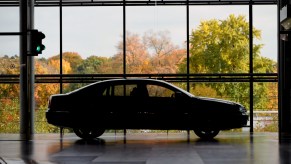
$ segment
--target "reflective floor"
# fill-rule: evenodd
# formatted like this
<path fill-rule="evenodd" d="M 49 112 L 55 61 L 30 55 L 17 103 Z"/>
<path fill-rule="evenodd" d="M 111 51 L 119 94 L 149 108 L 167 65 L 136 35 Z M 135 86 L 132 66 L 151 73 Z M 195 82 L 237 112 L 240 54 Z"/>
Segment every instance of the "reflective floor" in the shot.
<path fill-rule="evenodd" d="M 65 134 L 62 140 L 58 134 L 36 134 L 34 140 L 30 141 L 19 141 L 15 135 L 10 135 L 0 134 L 0 163 L 17 164 L 27 163 L 28 164 L 49 164 L 53 163 L 60 164 L 150 164 L 242 164 L 275 164 L 279 163 L 286 164 L 291 164 L 291 143 L 289 139 L 279 142 L 277 133 L 255 133 L 251 135 L 247 132 L 222 132 L 217 136 L 215 140 L 209 141 L 204 141 L 199 139 L 191 132 L 189 136 L 185 133 L 128 133 L 125 138 L 122 134 L 107 133 L 103 135 L 98 139 L 91 141 L 87 141 L 81 140 L 73 134 Z"/>

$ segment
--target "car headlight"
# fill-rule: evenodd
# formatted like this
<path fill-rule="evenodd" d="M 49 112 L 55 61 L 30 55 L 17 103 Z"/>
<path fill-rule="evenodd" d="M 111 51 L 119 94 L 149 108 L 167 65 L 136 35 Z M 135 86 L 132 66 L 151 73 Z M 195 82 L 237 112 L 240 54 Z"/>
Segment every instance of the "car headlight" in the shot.
<path fill-rule="evenodd" d="M 240 106 L 239 109 L 240 112 L 245 113 L 248 111 L 242 106 Z"/>

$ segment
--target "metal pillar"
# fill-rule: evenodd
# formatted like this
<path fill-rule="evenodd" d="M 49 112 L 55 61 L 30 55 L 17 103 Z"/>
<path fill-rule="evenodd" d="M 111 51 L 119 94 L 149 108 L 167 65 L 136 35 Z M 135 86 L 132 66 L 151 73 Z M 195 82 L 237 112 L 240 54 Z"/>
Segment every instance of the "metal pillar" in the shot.
<path fill-rule="evenodd" d="M 125 0 L 123 2 L 123 75 L 125 79 L 126 77 L 126 9 Z"/>
<path fill-rule="evenodd" d="M 280 47 L 281 51 L 279 55 L 279 84 L 279 98 L 280 96 L 279 103 L 279 122 L 280 120 L 279 127 L 279 132 L 282 137 L 287 136 L 291 136 L 291 104 L 290 106 L 291 100 L 291 74 L 290 76 L 291 68 L 291 56 L 290 58 L 291 48 L 290 40 L 291 38 L 289 34 L 288 37 L 287 35 L 289 41 L 281 41 L 281 43 Z"/>
<path fill-rule="evenodd" d="M 34 0 L 20 0 L 20 30 L 21 34 L 20 39 L 20 135 L 21 139 L 25 140 L 29 140 L 33 139 L 34 127 L 34 58 L 31 56 L 27 56 L 27 52 L 30 47 L 29 43 L 28 30 L 33 29 L 34 11 Z"/>
<path fill-rule="evenodd" d="M 281 137 L 291 136 L 291 84 L 291 74 L 290 76 L 291 68 L 291 56 L 290 58 L 291 48 L 290 39 L 291 39 L 290 35 L 286 36 L 288 37 L 289 41 L 281 41 L 281 43 L 280 47 L 281 51 L 279 55 L 279 119 L 280 123 L 279 124 L 279 132 Z"/>
<path fill-rule="evenodd" d="M 253 88 L 253 55 L 253 6 L 251 3 L 249 6 L 249 38 L 249 72 L 251 75 L 250 81 L 249 96 L 250 104 L 249 102 L 250 118 L 250 133 L 254 132 L 253 131 L 253 93 L 254 95 Z"/>
<path fill-rule="evenodd" d="M 278 71 L 279 78 L 279 90 L 278 88 L 279 94 L 279 103 L 278 101 L 279 109 L 279 135 L 280 139 L 283 139 L 287 137 L 290 138 L 291 136 L 291 73 L 290 75 L 291 69 L 291 55 L 290 57 L 291 49 L 291 28 L 290 24 L 291 20 L 291 5 L 289 1 L 284 1 L 284 3 L 281 7 L 280 3 L 278 6 L 278 10 L 281 14 L 278 14 L 279 19 L 278 26 L 279 33 L 278 37 L 279 51 L 279 55 L 278 59 L 279 65 L 279 73 Z"/>

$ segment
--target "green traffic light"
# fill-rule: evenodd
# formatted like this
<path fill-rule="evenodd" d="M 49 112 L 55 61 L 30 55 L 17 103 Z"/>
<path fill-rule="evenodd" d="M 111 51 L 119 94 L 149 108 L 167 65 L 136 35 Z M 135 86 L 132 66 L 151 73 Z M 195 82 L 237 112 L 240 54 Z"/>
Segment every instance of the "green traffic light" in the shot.
<path fill-rule="evenodd" d="M 41 51 L 41 46 L 37 46 L 36 51 L 39 52 Z"/>
<path fill-rule="evenodd" d="M 45 50 L 45 46 L 44 45 L 40 46 L 42 45 L 38 45 L 36 49 L 36 50 L 38 53 L 42 51 L 43 50 Z"/>

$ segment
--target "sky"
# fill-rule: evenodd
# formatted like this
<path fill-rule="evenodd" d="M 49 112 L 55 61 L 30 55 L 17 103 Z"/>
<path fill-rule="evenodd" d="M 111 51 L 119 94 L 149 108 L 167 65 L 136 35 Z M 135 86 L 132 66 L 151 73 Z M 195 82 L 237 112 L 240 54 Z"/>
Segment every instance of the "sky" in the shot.
<path fill-rule="evenodd" d="M 78 52 L 84 59 L 92 55 L 109 57 L 117 53 L 117 45 L 122 40 L 123 24 L 123 15 L 122 7 L 111 7 L 105 6 L 94 7 L 63 7 L 63 51 Z M 165 31 L 169 32 L 171 40 L 174 44 L 182 48 L 186 40 L 186 6 L 131 6 L 126 8 L 126 30 L 133 33 L 143 36 L 145 32 L 152 31 L 156 32 L 161 31 Z M 277 5 L 259 5 L 253 7 L 253 22 L 254 27 L 262 31 L 262 40 L 254 40 L 254 43 L 264 44 L 261 55 L 277 61 Z M 59 54 L 60 50 L 60 44 L 59 39 L 60 35 L 59 22 L 59 8 L 51 7 L 35 7 L 35 27 L 44 33 L 46 37 L 43 42 L 46 48 L 39 57 L 47 58 Z M 231 14 L 240 15 L 245 15 L 248 21 L 248 6 L 236 6 L 228 5 L 226 6 L 190 6 L 189 20 L 190 26 L 190 30 L 196 29 L 202 20 L 217 19 L 224 20 Z M 0 10 L 0 32 L 19 32 L 19 12 L 17 7 L 2 7 Z M 0 56 L 7 55 L 14 55 L 19 54 L 19 37 L 15 36 L 0 36 Z"/>

